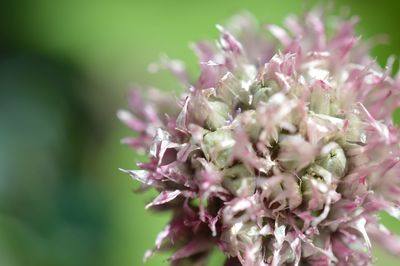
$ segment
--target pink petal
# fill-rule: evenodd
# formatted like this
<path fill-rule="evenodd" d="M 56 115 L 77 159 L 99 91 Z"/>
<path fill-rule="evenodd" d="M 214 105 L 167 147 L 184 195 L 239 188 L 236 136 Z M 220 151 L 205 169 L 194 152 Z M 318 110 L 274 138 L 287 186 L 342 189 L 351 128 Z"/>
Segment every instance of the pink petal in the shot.
<path fill-rule="evenodd" d="M 146 209 L 150 208 L 151 207 L 164 204 L 169 202 L 173 200 L 177 197 L 183 192 L 179 190 L 175 190 L 173 191 L 164 191 L 159 194 L 152 202 L 147 205 L 146 204 Z"/>

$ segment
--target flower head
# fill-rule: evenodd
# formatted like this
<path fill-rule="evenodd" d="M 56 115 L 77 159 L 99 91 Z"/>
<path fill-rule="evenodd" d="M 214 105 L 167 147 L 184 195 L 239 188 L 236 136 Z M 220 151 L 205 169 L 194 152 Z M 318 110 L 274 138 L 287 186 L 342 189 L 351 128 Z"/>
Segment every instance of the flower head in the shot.
<path fill-rule="evenodd" d="M 368 265 L 371 261 L 371 238 L 396 255 L 400 255 L 400 241 L 379 223 L 377 212 L 382 210 L 400 219 L 399 201 L 400 197 L 399 130 L 393 126 L 391 115 L 400 102 L 400 76 L 391 78 L 391 65 L 383 69 L 367 54 L 371 44 L 362 41 L 352 32 L 357 19 L 344 20 L 337 17 L 332 24 L 325 23 L 323 11 L 316 9 L 300 17 L 287 17 L 285 29 L 275 25 L 260 27 L 249 14 L 236 15 L 226 28 L 218 26 L 221 36 L 216 45 L 208 42 L 197 43 L 193 48 L 199 59 L 201 72 L 197 80 L 190 80 L 181 61 L 164 59 L 156 67 L 169 69 L 187 89 L 177 102 L 155 90 L 146 93 L 148 100 L 143 100 L 137 91 L 133 91 L 130 100 L 132 112 L 121 111 L 118 116 L 138 133 L 137 137 L 123 140 L 131 147 L 147 151 L 149 162 L 139 164 L 140 170 L 125 170 L 135 179 L 143 183 L 143 188 L 155 188 L 161 193 L 146 207 L 158 210 L 171 210 L 173 218 L 157 238 L 155 248 L 145 254 L 150 257 L 154 251 L 170 249 L 176 251 L 170 260 L 173 265 L 203 265 L 212 249 L 218 248 L 227 255 L 226 265 Z"/>

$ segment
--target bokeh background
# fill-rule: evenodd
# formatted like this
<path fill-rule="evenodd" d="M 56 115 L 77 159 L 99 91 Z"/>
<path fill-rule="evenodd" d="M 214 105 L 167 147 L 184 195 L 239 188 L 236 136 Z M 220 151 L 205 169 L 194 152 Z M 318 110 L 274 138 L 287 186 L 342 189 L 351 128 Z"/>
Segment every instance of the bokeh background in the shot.
<path fill-rule="evenodd" d="M 187 62 L 192 72 L 196 72 L 196 59 L 188 47 L 188 42 L 217 37 L 215 23 L 223 23 L 232 15 L 241 10 L 250 10 L 263 22 L 281 23 L 287 13 L 300 13 L 314 5 L 316 1 L 281 0 L 277 1 L 176 1 L 126 1 L 36 0 L 24 1 L 2 0 L 0 6 L 0 266 L 98 266 L 141 265 L 143 252 L 152 246 L 157 233 L 168 219 L 168 215 L 157 215 L 143 210 L 152 193 L 137 195 L 132 192 L 137 186 L 129 177 L 119 172 L 117 167 L 132 168 L 141 157 L 118 142 L 121 138 L 132 133 L 115 118 L 116 109 L 126 106 L 126 94 L 132 84 L 153 85 L 171 91 L 181 91 L 175 81 L 165 73 L 155 75 L 147 73 L 147 66 L 164 53 Z M 374 48 L 373 53 L 383 65 L 389 54 L 400 55 L 400 2 L 383 0 L 355 1 L 335 1 L 335 12 L 345 5 L 362 19 L 357 28 L 360 35 L 368 37 L 383 33 L 390 37 L 390 44 Z M 400 261 L 376 249 L 377 258 L 376 265 L 399 265 Z M 385 224 L 400 234 L 400 223 L 384 215 Z M 164 261 L 168 255 L 160 255 L 150 260 L 146 265 L 167 265 Z M 209 265 L 220 265 L 221 256 L 216 253 Z M 320 1 L 321 6 L 329 1 Z"/>

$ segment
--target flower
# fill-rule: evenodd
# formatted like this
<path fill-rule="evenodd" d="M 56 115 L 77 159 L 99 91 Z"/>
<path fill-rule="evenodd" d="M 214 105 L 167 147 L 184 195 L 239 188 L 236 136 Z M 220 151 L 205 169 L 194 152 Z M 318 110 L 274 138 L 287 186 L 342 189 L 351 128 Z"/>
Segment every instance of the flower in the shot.
<path fill-rule="evenodd" d="M 118 116 L 139 135 L 122 141 L 133 147 L 148 152 L 148 162 L 139 164 L 140 170 L 123 170 L 142 183 L 143 189 L 154 188 L 161 194 L 145 207 L 157 210 L 170 210 L 173 214 L 171 221 L 157 237 L 155 248 L 146 253 L 146 258 L 158 250 L 175 250 L 170 260 L 172 265 L 204 265 L 211 251 L 217 247 L 227 255 L 226 265 L 367 265 L 372 262 L 370 238 L 396 255 L 400 255 L 400 240 L 381 225 L 377 213 L 383 210 L 400 219 L 399 201 L 400 197 L 399 131 L 393 124 L 391 115 L 400 102 L 400 76 L 390 77 L 392 59 L 384 70 L 368 55 L 370 43 L 363 41 L 352 32 L 357 18 L 346 19 L 336 17 L 330 24 L 325 22 L 323 10 L 315 9 L 300 17 L 288 16 L 285 29 L 272 24 L 261 28 L 249 14 L 241 14 L 234 17 L 227 27 L 217 26 L 221 36 L 217 43 L 201 42 L 192 46 L 200 61 L 200 74 L 197 80 L 191 80 L 182 62 L 165 58 L 157 65 L 152 65 L 152 69 L 163 68 L 170 70 L 187 89 L 177 101 L 158 91 L 148 91 L 146 101 L 135 89 L 130 97 L 131 111 L 119 111 Z"/>

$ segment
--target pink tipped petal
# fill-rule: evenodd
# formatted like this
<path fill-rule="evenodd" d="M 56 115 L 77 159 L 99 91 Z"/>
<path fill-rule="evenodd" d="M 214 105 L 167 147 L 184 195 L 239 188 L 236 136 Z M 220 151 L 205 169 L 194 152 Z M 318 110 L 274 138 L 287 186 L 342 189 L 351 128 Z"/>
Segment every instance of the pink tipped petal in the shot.
<path fill-rule="evenodd" d="M 204 252 L 209 251 L 214 245 L 214 243 L 208 239 L 194 239 L 185 246 L 180 249 L 172 256 L 170 258 L 171 261 L 175 261 L 195 255 Z"/>
<path fill-rule="evenodd" d="M 169 202 L 173 200 L 177 197 L 182 193 L 180 190 L 176 190 L 174 191 L 164 191 L 159 194 L 152 202 L 147 205 L 146 204 L 146 209 L 150 208 L 151 207 L 164 204 Z"/>

